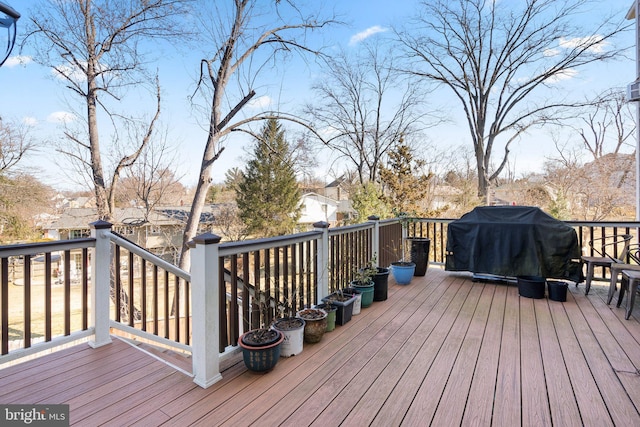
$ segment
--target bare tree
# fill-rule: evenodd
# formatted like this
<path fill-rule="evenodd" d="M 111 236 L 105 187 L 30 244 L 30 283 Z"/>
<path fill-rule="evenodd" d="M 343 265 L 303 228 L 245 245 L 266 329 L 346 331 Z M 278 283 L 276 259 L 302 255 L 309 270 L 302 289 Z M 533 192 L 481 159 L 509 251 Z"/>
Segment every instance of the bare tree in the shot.
<path fill-rule="evenodd" d="M 341 157 L 347 159 L 357 172 L 360 184 L 378 179 L 379 168 L 390 150 L 404 137 L 406 141 L 418 141 L 413 137 L 427 126 L 422 122 L 426 115 L 420 110 L 424 105 L 424 94 L 417 83 L 401 76 L 392 68 L 393 60 L 393 49 L 383 49 L 379 42 L 365 44 L 363 49 L 353 56 L 343 52 L 326 60 L 325 73 L 313 87 L 317 96 L 315 102 L 306 107 L 307 113 L 311 116 L 316 128 L 328 133 L 325 144 Z"/>
<path fill-rule="evenodd" d="M 202 22 L 206 27 L 202 31 L 209 39 L 205 42 L 212 52 L 210 56 L 201 60 L 201 68 L 196 93 L 206 106 L 208 130 L 197 185 L 184 234 L 180 268 L 187 269 L 190 263 L 188 242 L 197 234 L 199 220 L 212 180 L 213 166 L 224 150 L 224 140 L 233 131 L 246 131 L 247 124 L 267 118 L 281 118 L 279 114 L 260 114 L 233 120 L 255 95 L 254 85 L 259 74 L 270 61 L 274 62 L 278 53 L 286 54 L 293 51 L 319 53 L 304 45 L 304 37 L 307 31 L 318 29 L 330 24 L 332 20 L 322 20 L 315 16 L 305 16 L 294 1 L 280 0 L 269 2 L 261 2 L 257 0 L 229 0 L 222 2 L 211 2 L 211 14 L 201 11 Z M 237 82 L 240 86 L 234 92 L 232 83 Z M 234 103 L 229 100 L 233 95 L 237 97 Z"/>
<path fill-rule="evenodd" d="M 220 205 L 218 211 L 215 216 L 215 224 L 222 237 L 230 241 L 240 241 L 246 239 L 248 235 L 246 227 L 240 218 L 240 214 L 237 205 L 234 203 L 226 203 Z"/>
<path fill-rule="evenodd" d="M 589 104 L 585 112 L 581 117 L 579 125 L 573 127 L 579 135 L 582 143 L 595 160 L 609 153 L 618 154 L 625 144 L 630 146 L 630 142 L 635 143 L 633 139 L 636 127 L 634 113 L 630 104 L 626 101 L 624 91 L 613 89 L 601 94 L 596 100 Z"/>
<path fill-rule="evenodd" d="M 134 163 L 152 136 L 160 111 L 160 86 L 156 79 L 154 88 L 157 104 L 156 110 L 148 121 L 142 139 L 129 145 L 129 151 L 116 160 L 110 182 L 105 169 L 99 129 L 99 109 L 103 110 L 112 123 L 114 144 L 123 146 L 118 140 L 118 121 L 125 120 L 124 115 L 112 111 L 109 101 L 119 102 L 130 87 L 137 87 L 154 81 L 145 70 L 146 53 L 142 41 L 157 38 L 177 37 L 182 34 L 177 20 L 184 11 L 188 1 L 174 0 L 79 0 L 75 1 L 53 0 L 39 4 L 30 14 L 31 20 L 26 42 L 32 43 L 36 51 L 36 61 L 53 69 L 59 78 L 63 80 L 74 95 L 78 96 L 86 109 L 84 128 L 80 133 L 68 129 L 65 133 L 73 148 L 63 150 L 85 171 L 89 173 L 94 190 L 98 213 L 101 218 L 110 218 L 114 207 L 113 202 L 116 196 L 108 188 L 115 189 L 120 172 Z M 113 147 L 109 147 L 109 152 L 114 152 Z"/>
<path fill-rule="evenodd" d="M 4 121 L 0 116 L 0 175 L 7 173 L 17 165 L 29 151 L 33 151 L 35 148 L 33 141 L 29 138 L 28 129 L 24 126 L 12 121 Z"/>
<path fill-rule="evenodd" d="M 169 165 L 175 163 L 175 156 L 168 146 L 165 139 L 158 141 L 153 141 L 145 147 L 136 163 L 126 170 L 121 181 L 122 195 L 126 198 L 123 202 L 134 201 L 142 205 L 147 220 L 150 213 L 157 205 L 164 205 L 179 204 L 180 200 L 185 196 L 186 190 Z"/>
<path fill-rule="evenodd" d="M 553 189 L 552 193 L 554 205 L 552 210 L 561 208 L 568 212 L 566 219 L 586 220 L 597 221 L 607 219 L 627 219 L 633 216 L 633 190 L 635 176 L 633 172 L 633 166 L 635 159 L 634 154 L 606 153 L 585 164 L 581 159 L 585 153 L 581 144 L 559 143 L 556 138 L 556 148 L 558 155 L 548 159 L 545 165 L 545 177 L 546 185 Z"/>
<path fill-rule="evenodd" d="M 594 2 L 581 0 L 526 0 L 515 2 L 499 2 L 495 0 L 434 0 L 422 2 L 421 14 L 411 26 L 397 34 L 409 60 L 406 71 L 448 88 L 463 108 L 473 144 L 478 172 L 478 195 L 486 195 L 489 185 L 497 178 L 507 163 L 511 145 L 524 131 L 553 119 L 560 109 L 575 106 L 576 102 L 560 95 L 558 87 L 553 84 L 575 74 L 577 69 L 594 62 L 615 58 L 622 51 L 613 46 L 614 37 L 625 29 L 618 19 L 603 17 L 593 29 L 579 26 L 586 22 L 595 22 L 589 7 Z M 497 162 L 497 166 L 492 165 L 498 137 L 504 138 L 503 153 Z M 545 95 L 544 89 L 551 87 L 555 89 L 548 99 L 534 98 L 534 95 Z"/>
<path fill-rule="evenodd" d="M 40 182 L 32 175 L 21 173 L 13 173 L 9 174 L 0 174 L 0 243 L 5 244 L 18 240 L 33 239 L 41 238 L 41 226 L 46 214 L 53 212 L 53 189 Z"/>

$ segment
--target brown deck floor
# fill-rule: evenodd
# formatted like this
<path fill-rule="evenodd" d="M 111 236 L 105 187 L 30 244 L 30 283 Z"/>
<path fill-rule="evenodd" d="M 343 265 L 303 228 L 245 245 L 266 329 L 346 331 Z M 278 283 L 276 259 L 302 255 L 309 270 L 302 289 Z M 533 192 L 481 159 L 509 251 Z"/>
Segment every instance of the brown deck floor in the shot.
<path fill-rule="evenodd" d="M 248 372 L 240 362 L 223 372 L 223 380 L 206 390 L 197 387 L 190 378 L 119 340 L 97 350 L 81 345 L 0 370 L 0 403 L 69 403 L 72 425 L 92 426 L 159 425 L 182 426 L 190 425 L 327 426 L 463 425 L 480 426 L 570 426 L 640 426 L 640 309 L 636 308 L 635 316 L 625 322 L 623 309 L 605 305 L 604 290 L 598 287 L 586 298 L 583 286 L 570 288 L 567 303 L 520 298 L 515 285 L 472 282 L 469 274 L 452 274 L 432 267 L 424 278 L 415 278 L 409 286 L 390 285 L 389 300 L 374 303 L 346 325 L 326 334 L 320 343 L 306 346 L 300 355 L 281 360 L 272 372 L 260 375 Z"/>

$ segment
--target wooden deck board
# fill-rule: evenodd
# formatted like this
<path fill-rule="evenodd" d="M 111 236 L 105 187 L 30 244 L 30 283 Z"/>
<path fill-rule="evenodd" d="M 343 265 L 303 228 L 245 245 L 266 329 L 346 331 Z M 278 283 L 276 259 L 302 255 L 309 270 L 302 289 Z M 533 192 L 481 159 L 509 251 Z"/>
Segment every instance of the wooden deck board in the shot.
<path fill-rule="evenodd" d="M 546 387 L 544 372 L 541 351 L 540 338 L 545 332 L 539 333 L 536 315 L 534 299 L 520 298 L 520 328 L 521 350 L 521 386 L 522 408 L 522 425 L 551 425 L 551 418 L 549 400 Z"/>
<path fill-rule="evenodd" d="M 494 404 L 492 423 L 498 426 L 507 426 L 522 425 L 521 415 L 522 405 L 521 399 L 520 352 L 521 347 L 519 311 L 520 305 L 517 289 L 512 287 L 507 290 L 507 297 L 505 303 L 504 320 L 500 344 L 500 354 Z"/>
<path fill-rule="evenodd" d="M 462 421 L 470 388 L 481 347 L 495 291 L 495 286 L 484 286 L 470 325 L 466 333 L 461 348 L 451 369 L 444 392 L 438 402 L 438 406 L 432 421 L 432 426 L 444 425 L 453 421 Z"/>
<path fill-rule="evenodd" d="M 575 399 L 579 409 L 582 423 L 586 426 L 603 426 L 612 425 L 606 406 L 602 399 L 595 379 L 591 374 L 587 360 L 581 349 L 578 337 L 575 333 L 567 312 L 566 307 L 576 303 L 573 297 L 570 293 L 566 301 L 570 304 L 565 303 L 561 305 L 549 305 L 556 332 L 566 368 L 573 388 Z"/>
<path fill-rule="evenodd" d="M 466 285 L 471 288 L 459 312 L 455 314 L 454 322 L 436 356 L 414 397 L 413 401 L 402 420 L 403 424 L 412 425 L 417 425 L 427 421 L 430 423 L 435 413 L 440 399 L 435 397 L 442 395 L 454 364 L 457 358 L 483 290 L 483 286 Z"/>
<path fill-rule="evenodd" d="M 598 335 L 594 334 L 593 328 L 597 328 L 602 320 L 594 312 L 586 307 L 591 304 L 584 295 L 574 293 L 576 304 L 569 304 L 565 306 L 571 322 L 592 375 L 598 385 L 598 389 L 608 411 L 609 416 L 615 425 L 640 425 L 640 418 L 637 410 L 631 400 L 621 398 L 626 394 L 622 385 L 613 370 L 612 364 L 597 339 Z"/>
<path fill-rule="evenodd" d="M 376 302 L 347 324 L 326 335 L 319 344 L 306 345 L 302 354 L 281 360 L 272 372 L 260 375 L 247 372 L 240 361 L 223 372 L 223 379 L 206 390 L 195 385 L 191 377 L 119 340 L 95 350 L 83 344 L 0 370 L 0 403 L 70 403 L 72 425 L 85 426 L 112 425 L 169 426 L 200 425 L 362 426 L 433 425 L 515 426 L 542 425 L 575 426 L 640 425 L 640 310 L 629 320 L 624 320 L 624 308 L 605 304 L 606 285 L 595 285 L 587 297 L 582 287 L 571 286 L 566 303 L 520 298 L 514 285 L 472 282 L 470 275 L 430 268 L 427 275 L 404 287 L 391 284 L 388 301 Z"/>
<path fill-rule="evenodd" d="M 558 425 L 569 426 L 577 426 L 581 425 L 579 408 L 574 397 L 574 393 L 557 335 L 555 330 L 551 311 L 554 305 L 563 305 L 558 302 L 542 300 L 535 300 L 536 321 L 538 326 L 538 331 L 542 331 L 539 336 L 544 375 L 548 397 L 551 422 Z"/>
<path fill-rule="evenodd" d="M 423 383 L 425 378 L 443 343 L 455 322 L 458 313 L 463 305 L 470 290 L 471 286 L 460 286 L 456 291 L 455 295 L 451 295 L 452 299 L 448 301 L 441 299 L 439 303 L 441 313 L 434 319 L 436 323 L 423 343 L 417 342 L 419 349 L 386 401 L 378 413 L 372 424 L 380 426 L 399 425 L 402 421 L 407 411 L 414 401 L 414 397 Z"/>
<path fill-rule="evenodd" d="M 260 418 L 260 423 L 264 422 L 268 425 L 277 424 L 282 422 L 288 425 L 299 425 L 299 423 L 310 423 L 314 421 L 314 414 L 317 416 L 329 402 L 316 403 L 321 400 L 320 394 L 330 392 L 334 388 L 336 394 L 340 391 L 337 387 L 336 380 L 340 375 L 338 371 L 347 365 L 346 369 L 350 369 L 350 364 L 346 362 L 354 357 L 358 358 L 362 347 L 366 345 L 377 332 L 382 329 L 400 313 L 407 310 L 416 300 L 416 295 L 421 293 L 421 288 L 402 288 L 398 295 L 403 295 L 407 297 L 393 299 L 393 297 L 382 303 L 388 307 L 385 314 L 379 317 L 372 323 L 366 319 L 374 313 L 365 308 L 366 318 L 361 314 L 354 318 L 361 323 L 360 327 L 370 324 L 367 329 L 356 329 L 357 332 L 344 335 L 341 340 L 344 344 L 345 351 L 340 353 L 340 357 L 333 356 L 335 364 L 328 371 L 323 367 L 315 371 L 287 393 L 276 406 L 272 408 Z M 235 417 L 229 420 L 229 425 L 239 422 L 241 417 Z M 290 411 L 280 411 L 281 406 L 292 409 Z M 309 409 L 309 416 L 305 417 L 306 411 L 301 408 Z M 348 343 L 350 350 L 346 350 Z M 358 368 L 357 363 L 353 369 Z"/>
<path fill-rule="evenodd" d="M 475 362 L 475 367 L 466 403 L 462 424 L 473 426 L 483 426 L 490 425 L 492 419 L 500 352 L 495 350 L 500 348 L 507 293 L 507 286 L 491 286 L 495 289 L 490 309 L 489 315 L 482 340 L 479 356 Z M 447 406 L 448 401 L 442 403 Z"/>
<path fill-rule="evenodd" d="M 435 326 L 442 313 L 433 309 L 444 300 L 450 301 L 456 293 L 461 282 L 457 282 L 454 286 L 440 285 L 429 294 L 429 298 L 424 302 L 423 307 L 429 307 L 429 310 L 421 310 L 413 315 L 409 324 L 412 329 L 408 339 L 402 344 L 391 361 L 374 381 L 355 406 L 346 414 L 345 423 L 349 425 L 367 425 L 372 422 L 392 391 L 419 350 L 419 344 L 424 342 Z M 447 305 L 442 303 L 441 308 Z"/>
<path fill-rule="evenodd" d="M 393 318 L 394 330 L 393 335 L 366 364 L 361 368 L 362 372 L 342 389 L 332 401 L 314 421 L 312 425 L 324 426 L 339 422 L 343 422 L 345 418 L 350 417 L 346 425 L 365 425 L 370 419 L 366 421 L 367 415 L 373 412 L 370 397 L 362 397 L 370 391 L 378 389 L 374 384 L 378 378 L 383 377 L 386 368 L 397 369 L 398 364 L 394 360 L 399 353 L 403 351 L 402 347 L 416 330 L 424 318 L 424 313 L 420 309 L 427 298 L 433 297 L 433 288 L 425 287 L 426 288 L 403 309 L 401 315 Z M 354 408 L 361 407 L 364 413 L 360 415 Z"/>

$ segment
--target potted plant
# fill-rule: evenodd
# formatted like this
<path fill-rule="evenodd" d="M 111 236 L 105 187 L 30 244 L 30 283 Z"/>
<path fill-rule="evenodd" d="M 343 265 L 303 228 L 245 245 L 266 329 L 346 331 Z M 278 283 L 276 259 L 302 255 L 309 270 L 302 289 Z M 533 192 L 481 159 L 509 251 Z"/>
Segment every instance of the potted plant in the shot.
<path fill-rule="evenodd" d="M 347 297 L 353 297 L 355 298 L 353 302 L 351 311 L 352 315 L 356 315 L 360 314 L 361 310 L 362 295 L 361 291 L 353 287 L 348 287 L 341 291 Z"/>
<path fill-rule="evenodd" d="M 415 263 L 408 261 L 401 261 L 403 260 L 391 263 L 391 273 L 396 283 L 400 285 L 405 285 L 410 283 L 415 271 L 416 266 Z"/>
<path fill-rule="evenodd" d="M 334 330 L 336 325 L 336 318 L 337 306 L 334 305 L 329 301 L 317 305 L 316 307 L 322 309 L 327 312 L 327 323 L 326 332 L 330 332 Z"/>
<path fill-rule="evenodd" d="M 242 334 L 238 340 L 238 346 L 242 349 L 244 365 L 250 370 L 256 372 L 266 372 L 272 369 L 276 364 L 280 356 L 285 336 L 281 331 L 267 326 L 269 311 L 269 306 L 267 294 L 257 289 L 252 299 L 252 304 L 257 308 L 254 328 Z"/>
<path fill-rule="evenodd" d="M 343 325 L 350 321 L 353 313 L 353 306 L 356 300 L 355 296 L 339 290 L 323 298 L 322 301 L 336 307 L 336 325 Z"/>
<path fill-rule="evenodd" d="M 304 335 L 304 328 L 305 324 L 304 319 L 299 318 L 292 315 L 295 311 L 295 306 L 296 296 L 295 292 L 291 299 L 284 298 L 284 301 L 277 303 L 278 318 L 274 320 L 271 327 L 283 333 L 284 339 L 281 350 L 281 357 L 289 357 L 301 353 L 303 349 Z"/>
<path fill-rule="evenodd" d="M 376 269 L 376 273 L 373 278 L 374 284 L 374 294 L 373 301 L 383 301 L 387 299 L 388 291 L 388 279 L 390 272 L 389 268 L 379 267 L 379 265 Z"/>
<path fill-rule="evenodd" d="M 319 308 L 306 308 L 297 312 L 296 317 L 300 317 L 305 321 L 304 332 L 304 341 L 308 343 L 316 343 L 321 340 L 326 330 L 327 324 L 327 312 Z"/>
<path fill-rule="evenodd" d="M 238 344 L 242 350 L 244 363 L 247 368 L 252 371 L 261 373 L 270 371 L 277 363 L 280 356 L 281 346 L 284 340 L 284 335 L 278 330 L 267 328 L 258 328 L 246 332 L 239 337 Z"/>
<path fill-rule="evenodd" d="M 416 264 L 414 275 L 417 276 L 424 276 L 427 270 L 429 262 L 429 256 L 430 244 L 431 240 L 428 238 L 423 238 L 413 237 L 407 239 L 410 243 L 410 260 Z"/>
<path fill-rule="evenodd" d="M 405 250 L 404 241 L 402 241 L 399 248 L 393 245 L 392 251 L 400 260 L 391 263 L 390 270 L 395 282 L 400 285 L 404 285 L 409 284 L 415 272 L 416 264 L 405 259 Z M 407 220 L 403 220 L 403 215 L 399 216 L 403 229 L 403 236 L 405 233 L 406 224 Z"/>
<path fill-rule="evenodd" d="M 304 329 L 305 323 L 304 319 L 296 317 L 284 317 L 275 320 L 272 326 L 274 329 L 280 332 L 284 335 L 284 340 L 281 347 L 280 356 L 285 357 L 293 356 L 301 353 L 303 349 L 304 333 Z"/>
<path fill-rule="evenodd" d="M 362 295 L 361 306 L 363 308 L 369 307 L 373 303 L 374 291 L 374 285 L 373 278 L 377 272 L 374 258 L 367 265 L 354 271 L 353 279 L 351 282 L 351 287 L 359 291 Z"/>

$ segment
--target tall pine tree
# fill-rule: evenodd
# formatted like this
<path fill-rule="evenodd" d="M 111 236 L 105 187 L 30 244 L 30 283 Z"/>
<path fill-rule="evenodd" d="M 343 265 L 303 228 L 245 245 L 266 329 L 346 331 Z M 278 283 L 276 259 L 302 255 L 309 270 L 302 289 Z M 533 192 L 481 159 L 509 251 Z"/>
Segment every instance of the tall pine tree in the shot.
<path fill-rule="evenodd" d="M 248 163 L 238 186 L 236 197 L 240 217 L 247 227 L 247 234 L 259 237 L 267 237 L 288 234 L 293 232 L 300 217 L 301 208 L 299 204 L 301 194 L 297 183 L 291 150 L 284 136 L 284 132 L 276 119 L 269 119 L 262 129 L 260 137 L 256 141 L 253 158 Z"/>
<path fill-rule="evenodd" d="M 412 216 L 429 216 L 430 212 L 425 203 L 426 195 L 433 175 L 420 172 L 424 165 L 424 160 L 415 158 L 411 147 L 405 144 L 401 139 L 396 147 L 390 152 L 387 167 L 380 167 L 380 178 L 386 190 L 384 198 L 387 204 L 396 212 L 402 212 Z"/>

